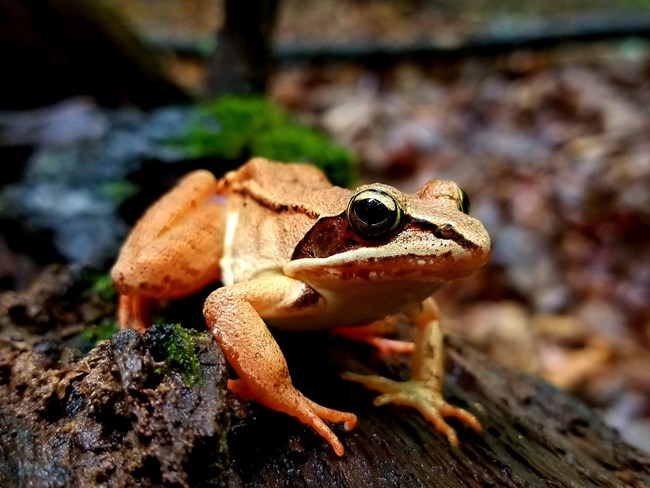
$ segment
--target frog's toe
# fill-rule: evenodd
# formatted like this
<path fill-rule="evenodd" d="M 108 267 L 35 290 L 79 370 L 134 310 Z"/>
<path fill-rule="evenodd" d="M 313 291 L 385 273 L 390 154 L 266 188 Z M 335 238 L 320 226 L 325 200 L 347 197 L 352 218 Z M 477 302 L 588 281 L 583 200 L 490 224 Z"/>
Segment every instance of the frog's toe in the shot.
<path fill-rule="evenodd" d="M 482 431 L 482 426 L 479 420 L 471 413 L 461 408 L 451 405 L 445 401 L 440 391 L 420 381 L 415 380 L 403 381 L 395 381 L 380 376 L 359 374 L 346 372 L 342 375 L 344 379 L 360 383 L 369 389 L 383 393 L 375 399 L 373 403 L 378 406 L 384 405 L 389 403 L 407 406 L 417 409 L 428 421 L 432 423 L 435 429 L 445 435 L 452 446 L 458 446 L 458 439 L 455 430 L 445 421 L 445 417 L 454 417 L 477 432 Z"/>
<path fill-rule="evenodd" d="M 305 397 L 304 398 L 311 409 L 319 418 L 335 423 L 343 423 L 345 430 L 350 431 L 355 428 L 357 421 L 357 415 L 348 412 L 344 412 L 325 407 L 322 406 Z"/>
<path fill-rule="evenodd" d="M 362 384 L 367 388 L 384 393 L 395 393 L 400 391 L 402 382 L 395 381 L 378 375 L 366 375 L 350 372 L 344 372 L 340 375 L 344 380 L 353 381 Z"/>
<path fill-rule="evenodd" d="M 322 406 L 308 399 L 296 390 L 294 395 L 296 401 L 291 407 L 275 408 L 298 418 L 301 422 L 310 426 L 330 444 L 335 453 L 339 456 L 343 456 L 344 452 L 344 447 L 334 432 L 326 425 L 324 421 L 328 421 L 336 423 L 343 423 L 345 429 L 349 431 L 355 427 L 357 419 L 355 414 L 339 411 Z M 275 406 L 268 404 L 273 408 Z"/>
<path fill-rule="evenodd" d="M 258 390 L 245 381 L 238 379 L 228 381 L 228 389 L 240 398 L 247 401 L 252 400 L 257 402 L 277 411 L 283 412 L 295 417 L 304 424 L 308 425 L 327 441 L 338 456 L 343 456 L 345 451 L 342 444 L 334 432 L 324 422 L 342 423 L 347 432 L 355 427 L 357 419 L 355 414 L 340 411 L 324 407 L 309 399 L 292 386 L 284 390 L 282 395 L 274 396 L 269 396 L 266 392 Z"/>

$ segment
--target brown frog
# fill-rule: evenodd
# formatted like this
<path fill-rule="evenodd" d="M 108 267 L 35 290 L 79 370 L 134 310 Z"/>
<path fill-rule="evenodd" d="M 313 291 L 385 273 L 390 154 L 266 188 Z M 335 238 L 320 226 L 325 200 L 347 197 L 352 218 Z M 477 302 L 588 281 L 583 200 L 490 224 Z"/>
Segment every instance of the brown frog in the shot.
<path fill-rule="evenodd" d="M 312 427 L 329 442 L 338 456 L 345 452 L 341 442 L 324 421 L 343 423 L 348 430 L 355 426 L 356 415 L 323 407 L 306 398 L 293 386 L 284 357 L 266 325 L 286 330 L 301 331 L 370 324 L 367 332 L 398 314 L 407 314 L 415 324 L 415 342 L 410 348 L 386 341 L 389 349 L 413 350 L 412 380 L 401 382 L 382 377 L 346 373 L 342 376 L 381 393 L 374 404 L 392 403 L 414 407 L 456 446 L 457 434 L 444 417 L 454 417 L 479 432 L 482 426 L 473 414 L 447 403 L 442 394 L 444 375 L 442 341 L 438 309 L 430 295 L 445 282 L 467 276 L 485 264 L 490 255 L 490 239 L 482 223 L 469 216 L 466 196 L 453 181 L 431 180 L 413 194 L 405 194 L 390 186 L 378 183 L 351 190 L 332 186 L 320 170 L 305 164 L 282 164 L 256 158 L 218 180 L 206 170 L 192 172 L 149 208 L 131 232 L 111 273 L 120 296 L 119 319 L 121 327 L 143 331 L 149 324 L 152 301 L 182 298 L 218 280 L 224 284 L 208 297 L 203 310 L 207 325 L 240 378 L 229 381 L 229 389 L 240 397 L 292 415 Z"/>

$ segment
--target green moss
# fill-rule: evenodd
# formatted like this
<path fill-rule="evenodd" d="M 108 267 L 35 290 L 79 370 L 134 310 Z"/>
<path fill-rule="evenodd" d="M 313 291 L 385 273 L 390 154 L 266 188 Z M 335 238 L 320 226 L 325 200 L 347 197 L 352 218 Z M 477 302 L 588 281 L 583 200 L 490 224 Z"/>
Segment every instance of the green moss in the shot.
<path fill-rule="evenodd" d="M 204 104 L 198 107 L 196 122 L 189 127 L 189 131 L 181 140 L 182 145 L 188 150 L 191 156 L 195 157 L 216 156 L 228 159 L 237 159 L 247 152 L 256 135 L 285 123 L 286 116 L 281 110 L 263 98 L 257 97 L 247 97 L 226 96 Z"/>
<path fill-rule="evenodd" d="M 100 189 L 101 193 L 118 204 L 123 202 L 137 194 L 140 190 L 139 186 L 127 180 L 123 180 L 121 181 L 117 181 L 105 184 Z"/>
<path fill-rule="evenodd" d="M 114 302 L 117 298 L 117 293 L 114 287 L 110 273 L 99 273 L 91 272 L 88 277 L 90 281 L 90 285 L 86 291 L 85 295 L 92 294 L 98 294 L 105 302 Z"/>
<path fill-rule="evenodd" d="M 203 380 L 198 358 L 195 349 L 195 339 L 199 334 L 198 332 L 184 328 L 178 324 L 172 326 L 172 332 L 167 338 L 165 347 L 166 351 L 166 357 L 164 361 L 164 369 L 176 371 L 182 375 L 186 383 L 191 386 L 198 383 L 200 384 Z M 158 373 L 165 373 L 161 369 Z"/>
<path fill-rule="evenodd" d="M 356 175 L 356 161 L 352 153 L 334 143 L 325 135 L 295 121 L 281 108 L 262 97 L 227 96 L 203 104 L 198 108 L 195 122 L 189 126 L 187 132 L 170 142 L 183 148 L 189 156 L 195 158 L 214 157 L 245 160 L 255 155 L 286 162 L 309 162 L 323 169 L 334 184 L 347 186 L 351 184 Z"/>
<path fill-rule="evenodd" d="M 81 335 L 83 339 L 91 348 L 101 341 L 110 339 L 119 329 L 119 327 L 116 320 L 110 319 L 102 322 L 98 325 L 93 324 L 84 329 Z"/>
<path fill-rule="evenodd" d="M 324 171 L 333 183 L 343 186 L 349 186 L 356 176 L 356 163 L 352 154 L 340 146 L 334 143 L 324 135 L 308 127 L 295 125 L 268 131 L 260 135 L 253 141 L 252 148 L 253 155 L 260 155 L 278 161 L 299 161 L 312 163 Z"/>

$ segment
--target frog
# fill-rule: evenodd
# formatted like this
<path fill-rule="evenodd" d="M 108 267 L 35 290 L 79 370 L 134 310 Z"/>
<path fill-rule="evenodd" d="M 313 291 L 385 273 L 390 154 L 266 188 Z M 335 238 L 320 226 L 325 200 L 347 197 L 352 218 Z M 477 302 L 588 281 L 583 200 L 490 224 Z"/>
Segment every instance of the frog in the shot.
<path fill-rule="evenodd" d="M 157 302 L 178 299 L 218 283 L 202 305 L 207 326 L 238 378 L 228 379 L 228 390 L 243 401 L 252 401 L 297 418 L 328 442 L 336 455 L 343 456 L 346 449 L 329 424 L 342 424 L 344 430 L 351 431 L 357 423 L 357 415 L 323 406 L 307 398 L 293 385 L 287 363 L 271 329 L 295 332 L 326 330 L 342 331 L 373 344 L 383 344 L 387 350 L 412 353 L 411 380 L 400 381 L 377 375 L 343 372 L 342 377 L 379 393 L 374 405 L 395 404 L 414 408 L 456 447 L 459 443 L 457 431 L 446 421 L 452 417 L 479 433 L 483 423 L 469 411 L 446 402 L 442 391 L 445 377 L 443 341 L 439 308 L 431 295 L 445 283 L 468 276 L 487 263 L 492 245 L 484 224 L 469 215 L 469 200 L 456 183 L 438 178 L 428 181 L 412 194 L 383 183 L 364 184 L 353 190 L 332 185 L 322 171 L 306 163 L 282 163 L 256 157 L 218 179 L 209 170 L 196 170 L 186 175 L 167 193 L 149 207 L 135 225 L 122 246 L 110 275 L 119 295 L 118 316 L 120 327 L 143 331 L 151 325 L 152 308 Z M 414 339 L 410 344 L 376 336 L 374 331 L 397 317 L 406 317 L 414 323 Z"/>

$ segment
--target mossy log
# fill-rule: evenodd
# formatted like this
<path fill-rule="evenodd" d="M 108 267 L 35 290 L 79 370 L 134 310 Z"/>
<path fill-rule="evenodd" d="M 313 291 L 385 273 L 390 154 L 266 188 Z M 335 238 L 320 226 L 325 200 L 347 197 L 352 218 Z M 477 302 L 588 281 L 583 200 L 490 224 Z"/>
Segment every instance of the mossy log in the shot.
<path fill-rule="evenodd" d="M 207 334 L 197 336 L 195 350 L 204 379 L 189 387 L 182 372 L 163 368 L 171 326 L 157 326 L 143 336 L 124 330 L 80 360 L 66 360 L 60 348 L 49 348 L 42 344 L 34 350 L 10 342 L 0 343 L 0 485 L 5 486 L 217 486 L 275 487 L 286 486 L 392 487 L 396 486 L 475 487 L 650 487 L 650 457 L 626 444 L 593 413 L 578 401 L 537 379 L 509 371 L 457 340 L 448 341 L 447 399 L 476 413 L 486 427 L 480 435 L 457 424 L 461 445 L 454 449 L 415 412 L 394 406 L 373 407 L 372 393 L 339 379 L 340 371 L 375 372 L 397 377 L 408 375 L 405 360 L 383 362 L 370 349 L 324 334 L 278 334 L 279 343 L 285 352 L 297 387 L 317 402 L 359 414 L 358 427 L 351 433 L 335 427 L 347 451 L 340 459 L 319 436 L 290 417 L 253 404 L 244 406 L 224 398 L 227 367 L 217 346 Z"/>

